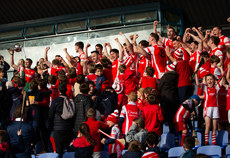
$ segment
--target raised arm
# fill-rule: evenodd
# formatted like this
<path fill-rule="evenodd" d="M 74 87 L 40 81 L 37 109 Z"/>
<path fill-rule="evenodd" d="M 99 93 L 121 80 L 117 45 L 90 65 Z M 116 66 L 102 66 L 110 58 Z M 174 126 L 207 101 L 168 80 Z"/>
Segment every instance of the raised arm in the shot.
<path fill-rule="evenodd" d="M 51 63 L 52 62 L 48 61 L 48 52 L 50 49 L 50 47 L 46 47 L 45 50 L 44 56 L 44 60 L 48 67 L 51 67 Z"/>
<path fill-rule="evenodd" d="M 197 73 L 195 73 L 195 82 L 197 86 L 201 88 L 201 85 L 199 81 Z"/>
<path fill-rule="evenodd" d="M 88 48 L 91 46 L 90 43 L 87 43 L 86 47 L 85 48 L 85 58 L 88 59 Z"/>
<path fill-rule="evenodd" d="M 104 55 L 111 61 L 112 61 L 108 53 L 107 46 L 108 48 L 108 43 L 104 43 L 103 46 L 104 51 Z"/>
<path fill-rule="evenodd" d="M 10 60 L 10 66 L 14 68 L 16 70 L 18 70 L 18 66 L 14 64 L 14 50 L 10 51 L 12 50 L 8 49 L 9 54 L 11 55 Z"/>
<path fill-rule="evenodd" d="M 119 32 L 119 33 L 125 41 L 126 44 L 128 49 L 131 54 L 133 53 L 133 47 L 129 40 L 128 39 L 124 34 L 123 32 Z"/>
<path fill-rule="evenodd" d="M 186 43 L 189 39 L 191 37 L 187 36 L 190 34 L 188 34 L 191 29 L 190 28 L 186 28 L 186 29 L 183 36 L 183 42 Z"/>
<path fill-rule="evenodd" d="M 154 21 L 153 24 L 153 33 L 157 33 L 157 29 L 158 21 Z"/>
<path fill-rule="evenodd" d="M 119 52 L 124 52 L 123 46 L 121 44 L 118 38 L 113 39 L 117 42 L 119 48 Z"/>

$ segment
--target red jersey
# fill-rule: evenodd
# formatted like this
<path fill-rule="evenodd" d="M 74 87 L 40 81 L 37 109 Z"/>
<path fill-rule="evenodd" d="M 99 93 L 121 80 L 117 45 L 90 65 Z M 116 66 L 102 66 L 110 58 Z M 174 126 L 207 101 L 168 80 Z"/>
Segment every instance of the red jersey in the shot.
<path fill-rule="evenodd" d="M 83 67 L 79 64 L 81 63 L 77 63 L 77 67 L 75 67 L 77 74 L 77 75 L 82 74 L 83 74 Z"/>
<path fill-rule="evenodd" d="M 121 139 L 122 138 L 122 134 L 118 125 L 116 124 L 112 127 L 110 136 L 112 136 L 109 138 L 116 139 Z M 109 144 L 109 154 L 113 153 L 117 153 L 116 147 L 117 145 L 117 143 L 112 143 L 114 144 Z"/>
<path fill-rule="evenodd" d="M 48 74 L 51 75 L 57 76 L 58 72 L 58 71 L 63 70 L 65 73 L 66 71 L 65 67 L 59 66 L 60 67 L 55 67 L 51 66 L 51 68 L 48 68 Z"/>
<path fill-rule="evenodd" d="M 125 87 L 125 94 L 128 95 L 132 92 L 136 92 L 137 90 L 138 82 L 139 82 L 136 76 L 136 74 L 135 70 L 132 70 L 128 68 L 128 69 L 125 70 L 124 78 L 125 80 L 125 85 L 124 83 Z"/>
<path fill-rule="evenodd" d="M 200 60 L 200 55 L 202 53 L 197 50 L 191 54 L 189 61 L 190 66 L 192 67 L 193 71 L 195 71 L 199 64 Z"/>
<path fill-rule="evenodd" d="M 152 105 L 147 102 L 143 108 L 142 115 L 142 117 L 145 121 L 145 127 L 148 131 L 149 132 L 154 132 L 158 134 L 159 135 L 163 134 L 162 133 L 161 122 L 162 124 L 164 119 L 162 114 L 161 107 L 159 105 L 155 104 Z"/>
<path fill-rule="evenodd" d="M 131 126 L 134 119 L 139 117 L 140 116 L 140 112 L 135 102 L 129 102 L 127 105 L 123 106 L 121 112 L 120 117 L 124 118 L 125 120 L 122 126 L 122 133 L 126 135 L 129 130 L 129 129 Z"/>
<path fill-rule="evenodd" d="M 116 60 L 112 62 L 112 71 L 113 83 L 115 79 L 118 75 L 118 69 L 120 65 L 121 65 L 123 61 L 121 61 L 118 59 L 116 59 Z"/>
<path fill-rule="evenodd" d="M 80 57 L 81 61 L 84 61 L 85 59 L 85 52 L 83 52 L 79 54 L 79 59 Z"/>
<path fill-rule="evenodd" d="M 108 81 L 110 86 L 112 86 L 113 82 L 113 77 L 112 73 L 111 68 L 105 68 L 103 71 L 103 73 L 105 77 Z"/>
<path fill-rule="evenodd" d="M 219 47 L 221 51 L 225 51 L 227 45 L 228 47 L 230 44 L 230 39 L 227 37 L 223 35 L 220 37 L 219 36 L 220 42 L 220 44 L 219 42 L 218 49 Z"/>
<path fill-rule="evenodd" d="M 144 158 L 160 158 L 160 156 L 156 153 L 152 151 L 144 153 L 145 154 L 141 157 Z"/>
<path fill-rule="evenodd" d="M 169 71 L 175 71 L 179 74 L 178 87 L 187 86 L 191 86 L 192 84 L 192 82 L 191 77 L 193 73 L 192 69 L 189 64 L 188 61 L 182 60 L 181 60 L 177 62 L 172 63 L 174 64 L 167 65 L 166 70 Z"/>
<path fill-rule="evenodd" d="M 215 67 L 211 66 L 210 71 L 210 73 L 214 75 L 217 80 L 219 80 L 221 77 L 221 72 L 219 68 L 217 67 Z"/>
<path fill-rule="evenodd" d="M 123 58 L 124 62 L 124 63 L 127 67 L 131 67 L 130 66 L 134 61 L 136 61 L 137 55 L 133 55 L 132 54 L 128 55 Z"/>
<path fill-rule="evenodd" d="M 145 48 L 146 52 L 150 53 L 151 55 L 151 64 L 155 71 L 155 75 L 157 79 L 160 79 L 163 75 L 165 71 L 166 63 L 166 58 L 165 49 L 163 47 L 156 45 L 153 46 Z"/>
<path fill-rule="evenodd" d="M 187 121 L 190 117 L 191 115 L 190 114 L 193 110 L 194 106 L 193 108 L 193 101 L 192 99 L 188 99 L 184 101 L 177 111 L 176 114 L 174 118 L 174 122 L 187 122 Z M 186 105 L 187 107 L 184 106 Z"/>
<path fill-rule="evenodd" d="M 140 80 L 140 87 L 142 88 L 153 87 L 151 88 L 156 89 L 156 85 L 157 79 L 154 77 L 147 76 L 143 76 Z"/>
<path fill-rule="evenodd" d="M 227 95 L 226 100 L 227 98 L 226 106 L 226 110 L 230 110 L 230 86 L 227 86 L 226 90 L 227 88 Z"/>
<path fill-rule="evenodd" d="M 146 102 L 145 98 L 144 100 L 140 99 L 138 99 L 136 103 L 137 105 L 137 106 L 142 113 L 143 109 L 143 108 L 146 103 Z"/>
<path fill-rule="evenodd" d="M 163 43 L 165 48 L 168 47 L 169 47 L 170 51 L 174 51 L 175 49 L 173 46 L 173 41 L 172 40 L 167 38 L 163 38 Z"/>
<path fill-rule="evenodd" d="M 218 107 L 217 96 L 218 96 L 218 92 L 220 89 L 221 85 L 219 84 L 215 85 L 217 86 L 212 87 L 208 87 L 205 85 L 203 85 L 204 97 L 204 116 L 206 115 L 206 111 L 207 107 Z"/>
<path fill-rule="evenodd" d="M 27 83 L 30 83 L 31 80 L 37 77 L 37 74 L 35 70 L 29 68 L 25 68 L 24 70 L 25 74 L 25 79 Z"/>
<path fill-rule="evenodd" d="M 139 63 L 137 64 L 139 64 L 138 67 L 138 72 L 140 73 L 140 77 L 142 77 L 146 69 L 146 67 L 149 67 L 150 66 L 150 62 L 149 59 L 142 55 L 140 55 Z"/>
<path fill-rule="evenodd" d="M 175 51 L 174 50 L 173 56 L 177 61 L 182 60 L 189 61 L 190 57 L 187 51 L 182 47 L 180 48 Z"/>
<path fill-rule="evenodd" d="M 223 59 L 223 54 L 221 50 L 219 49 L 221 48 L 217 48 L 217 47 L 213 49 L 212 49 L 210 53 L 210 57 L 213 55 L 215 55 L 219 57 L 221 59 Z"/>
<path fill-rule="evenodd" d="M 96 83 L 97 75 L 93 73 L 88 73 L 90 74 L 86 76 L 86 79 L 89 80 L 93 81 L 95 84 L 96 86 Z"/>
<path fill-rule="evenodd" d="M 89 127 L 90 134 L 94 142 L 94 152 L 97 152 L 102 150 L 101 147 L 101 135 L 98 131 L 99 129 L 104 130 L 109 128 L 108 125 L 100 121 L 98 121 L 94 118 L 88 118 L 86 122 L 83 123 L 86 123 Z"/>
<path fill-rule="evenodd" d="M 209 59 L 208 61 L 199 68 L 198 74 L 198 78 L 202 78 L 201 79 L 206 75 L 210 73 L 211 64 Z"/>
<path fill-rule="evenodd" d="M 59 95 L 58 89 L 58 85 L 47 84 L 47 88 L 52 91 L 51 95 L 50 96 L 50 105 L 48 106 L 50 106 L 53 100 L 54 99 L 58 97 Z"/>

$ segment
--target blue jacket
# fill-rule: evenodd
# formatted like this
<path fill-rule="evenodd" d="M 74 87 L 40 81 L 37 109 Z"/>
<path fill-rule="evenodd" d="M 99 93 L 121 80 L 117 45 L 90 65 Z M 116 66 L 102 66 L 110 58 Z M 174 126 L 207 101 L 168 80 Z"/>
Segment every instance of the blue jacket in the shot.
<path fill-rule="evenodd" d="M 18 158 L 29 158 L 31 157 L 31 153 L 32 147 L 31 149 L 31 144 L 33 141 L 33 139 L 34 135 L 32 126 L 28 123 L 26 122 L 22 122 L 22 126 L 21 127 L 22 131 L 22 135 L 20 136 L 17 135 L 17 131 L 19 130 L 20 122 L 21 121 L 14 121 L 13 123 L 8 126 L 7 131 L 9 137 L 11 152 Z"/>

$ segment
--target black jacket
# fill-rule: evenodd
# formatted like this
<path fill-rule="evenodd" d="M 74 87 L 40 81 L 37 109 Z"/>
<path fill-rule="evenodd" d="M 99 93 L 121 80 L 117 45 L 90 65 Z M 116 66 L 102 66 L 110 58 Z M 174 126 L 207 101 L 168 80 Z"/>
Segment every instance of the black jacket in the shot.
<path fill-rule="evenodd" d="M 87 120 L 87 110 L 91 107 L 93 107 L 93 103 L 92 99 L 88 96 L 83 94 L 79 94 L 74 98 L 76 113 L 74 125 L 74 132 L 78 132 L 80 125 Z"/>
<path fill-rule="evenodd" d="M 52 102 L 51 106 L 49 110 L 49 117 L 48 121 L 49 125 L 49 129 L 54 130 L 72 130 L 73 128 L 74 121 L 74 117 L 70 119 L 65 120 L 61 118 L 61 116 L 63 108 L 63 104 L 64 98 L 60 97 L 56 97 L 58 98 L 55 98 Z"/>
<path fill-rule="evenodd" d="M 141 158 L 143 154 L 142 152 L 134 152 L 129 151 L 125 152 L 125 154 L 121 157 L 124 158 Z"/>

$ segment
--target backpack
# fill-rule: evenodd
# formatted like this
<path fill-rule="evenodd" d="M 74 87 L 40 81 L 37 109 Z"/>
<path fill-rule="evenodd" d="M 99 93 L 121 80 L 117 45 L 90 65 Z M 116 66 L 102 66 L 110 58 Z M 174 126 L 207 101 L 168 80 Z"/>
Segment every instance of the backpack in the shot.
<path fill-rule="evenodd" d="M 75 114 L 75 105 L 73 101 L 73 99 L 69 99 L 68 97 L 64 96 L 60 96 L 60 97 L 64 98 L 63 104 L 62 115 L 61 113 L 61 118 L 65 120 L 73 118 L 73 117 Z"/>

